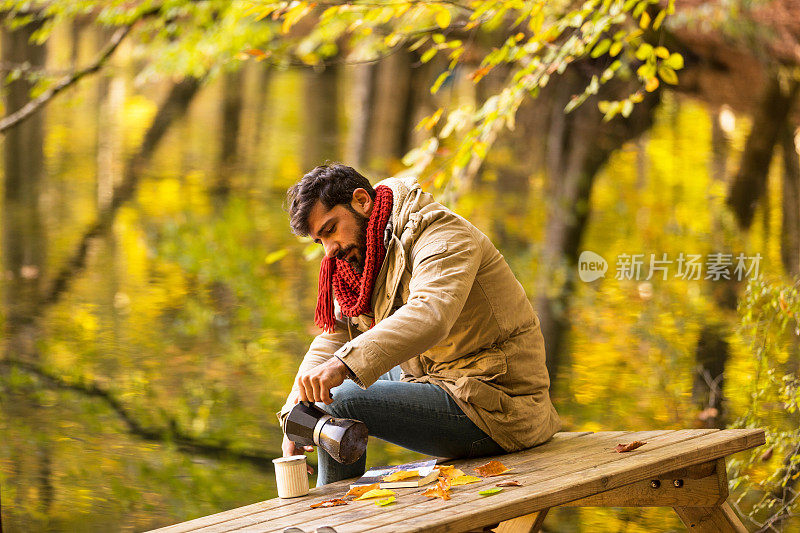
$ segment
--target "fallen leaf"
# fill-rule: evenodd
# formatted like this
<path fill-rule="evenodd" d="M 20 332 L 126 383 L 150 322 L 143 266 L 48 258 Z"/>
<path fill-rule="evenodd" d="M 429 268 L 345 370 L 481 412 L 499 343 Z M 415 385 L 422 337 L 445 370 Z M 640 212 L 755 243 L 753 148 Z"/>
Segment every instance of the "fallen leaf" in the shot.
<path fill-rule="evenodd" d="M 395 502 L 395 498 L 394 496 L 390 496 L 390 497 L 380 500 L 376 502 L 376 505 L 381 506 L 385 506 Z"/>
<path fill-rule="evenodd" d="M 455 477 L 450 479 L 451 483 L 451 486 L 455 486 L 464 485 L 471 483 L 478 482 L 483 480 L 479 477 L 467 475 L 460 475 L 462 476 Z"/>
<path fill-rule="evenodd" d="M 359 497 L 368 492 L 379 488 L 379 483 L 374 483 L 374 484 L 351 487 L 345 495 L 345 497 L 350 496 Z"/>
<path fill-rule="evenodd" d="M 494 460 L 489 462 L 474 469 L 480 476 L 485 477 L 490 477 L 504 474 L 511 470 L 498 461 Z"/>
<path fill-rule="evenodd" d="M 439 471 L 441 476 L 445 477 L 451 480 L 466 475 L 462 470 L 455 468 L 451 466 L 451 467 L 443 471 L 440 469 Z"/>
<path fill-rule="evenodd" d="M 497 483 L 496 486 L 499 487 L 521 486 L 522 486 L 518 481 L 514 480 L 508 480 L 510 481 L 505 481 Z"/>
<path fill-rule="evenodd" d="M 334 499 L 327 500 L 310 505 L 311 508 L 323 508 L 344 505 L 348 504 L 348 501 L 340 498 L 332 498 Z"/>
<path fill-rule="evenodd" d="M 628 444 L 618 444 L 615 449 L 619 453 L 631 451 L 647 443 L 642 441 L 634 441 Z"/>
<path fill-rule="evenodd" d="M 382 478 L 383 481 L 388 482 L 400 481 L 401 480 L 413 477 L 419 477 L 419 470 L 401 470 L 393 473 Z"/>
<path fill-rule="evenodd" d="M 479 491 L 479 495 L 486 496 L 495 494 L 503 490 L 502 488 L 490 488 Z"/>
<path fill-rule="evenodd" d="M 422 495 L 431 498 L 437 497 L 446 500 L 450 500 L 450 483 L 448 479 L 444 477 L 439 477 L 436 486 L 428 489 L 423 492 Z"/>
<path fill-rule="evenodd" d="M 374 489 L 365 493 L 361 496 L 355 499 L 360 500 L 369 499 L 379 497 L 391 496 L 397 494 L 393 491 L 388 489 Z"/>

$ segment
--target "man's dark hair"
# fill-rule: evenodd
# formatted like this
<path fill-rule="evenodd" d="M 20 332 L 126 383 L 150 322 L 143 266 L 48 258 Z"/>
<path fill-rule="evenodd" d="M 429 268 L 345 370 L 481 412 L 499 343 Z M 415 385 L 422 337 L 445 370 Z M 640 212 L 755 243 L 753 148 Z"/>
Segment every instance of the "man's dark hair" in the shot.
<path fill-rule="evenodd" d="M 290 188 L 287 193 L 287 204 L 292 232 L 301 236 L 308 236 L 310 232 L 308 224 L 308 216 L 318 199 L 329 210 L 340 203 L 353 212 L 351 204 L 354 191 L 359 188 L 365 189 L 374 200 L 377 194 L 368 180 L 354 169 L 348 166 L 338 163 L 319 165 L 303 176 L 301 180 Z"/>

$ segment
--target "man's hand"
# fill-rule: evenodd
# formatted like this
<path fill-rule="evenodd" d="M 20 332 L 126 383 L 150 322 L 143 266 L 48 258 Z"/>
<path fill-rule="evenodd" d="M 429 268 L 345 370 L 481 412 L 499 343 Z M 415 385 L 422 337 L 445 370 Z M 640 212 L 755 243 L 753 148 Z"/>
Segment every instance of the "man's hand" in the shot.
<path fill-rule="evenodd" d="M 330 394 L 330 389 L 343 383 L 347 375 L 347 367 L 336 357 L 331 357 L 329 360 L 297 376 L 296 384 L 298 388 L 299 394 L 298 401 L 321 402 L 328 404 L 333 403 Z"/>
<path fill-rule="evenodd" d="M 282 451 L 284 457 L 295 455 L 302 455 L 306 452 L 313 452 L 314 447 L 310 445 L 306 446 L 299 446 L 294 442 L 288 439 L 289 438 L 285 434 L 284 436 L 282 444 Z M 313 474 L 313 468 L 309 465 L 307 465 L 307 470 L 308 474 Z"/>

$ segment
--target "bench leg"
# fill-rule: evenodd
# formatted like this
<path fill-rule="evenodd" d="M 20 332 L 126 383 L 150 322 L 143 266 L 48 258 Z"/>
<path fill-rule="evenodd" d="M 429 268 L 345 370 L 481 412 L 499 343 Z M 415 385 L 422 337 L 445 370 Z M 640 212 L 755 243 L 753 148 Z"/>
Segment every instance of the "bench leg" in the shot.
<path fill-rule="evenodd" d="M 724 532 L 725 533 L 747 533 L 747 530 L 726 501 L 721 504 L 710 507 L 675 507 L 674 509 L 681 519 L 688 530 L 695 532 L 708 533 Z"/>
<path fill-rule="evenodd" d="M 547 508 L 540 511 L 502 522 L 494 529 L 495 533 L 539 533 L 542 527 L 543 522 L 550 508 Z"/>

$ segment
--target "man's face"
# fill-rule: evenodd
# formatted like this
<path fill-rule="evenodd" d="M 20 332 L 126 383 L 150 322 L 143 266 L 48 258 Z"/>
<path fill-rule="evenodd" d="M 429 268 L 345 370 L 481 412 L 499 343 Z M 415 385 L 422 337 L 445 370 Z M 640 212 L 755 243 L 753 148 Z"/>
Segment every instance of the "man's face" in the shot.
<path fill-rule="evenodd" d="M 315 242 L 323 245 L 326 256 L 347 261 L 359 275 L 363 270 L 366 254 L 366 229 L 369 218 L 361 204 L 351 205 L 338 204 L 329 210 L 318 200 L 309 214 L 308 221 L 311 236 Z"/>

